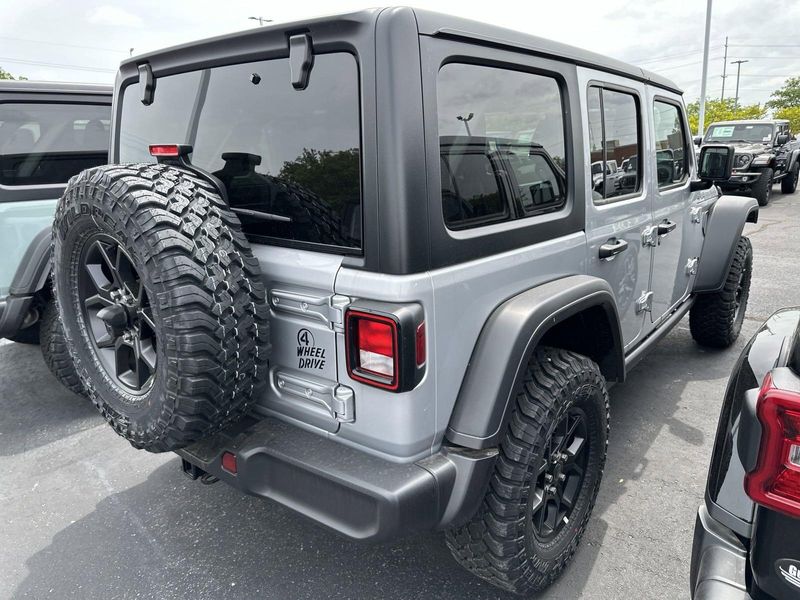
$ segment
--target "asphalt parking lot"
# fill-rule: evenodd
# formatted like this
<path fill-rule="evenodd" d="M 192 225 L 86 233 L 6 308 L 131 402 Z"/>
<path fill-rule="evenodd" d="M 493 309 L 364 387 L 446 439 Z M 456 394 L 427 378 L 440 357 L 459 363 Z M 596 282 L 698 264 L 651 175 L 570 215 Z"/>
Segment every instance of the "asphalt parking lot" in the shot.
<path fill-rule="evenodd" d="M 1 341 L 0 356 L 0 598 L 459 598 L 510 598 L 462 571 L 450 557 L 441 534 L 419 535 L 388 545 L 366 546 L 346 541 L 276 504 L 244 496 L 224 485 L 204 486 L 182 476 L 177 457 L 135 451 L 107 427 L 88 402 L 62 389 L 47 371 L 38 348 Z M 612 429 L 607 469 L 592 521 L 575 560 L 562 579 L 540 598 L 688 598 L 688 572 L 695 513 L 701 498 L 723 390 L 734 359 L 760 322 L 778 307 L 800 303 L 800 273 L 797 232 L 800 221 L 800 194 L 781 196 L 776 185 L 771 206 L 762 210 L 759 223 L 746 228 L 754 244 L 754 276 L 745 327 L 736 347 L 723 352 L 704 351 L 692 343 L 685 320 L 637 368 L 626 383 L 612 389 Z"/>

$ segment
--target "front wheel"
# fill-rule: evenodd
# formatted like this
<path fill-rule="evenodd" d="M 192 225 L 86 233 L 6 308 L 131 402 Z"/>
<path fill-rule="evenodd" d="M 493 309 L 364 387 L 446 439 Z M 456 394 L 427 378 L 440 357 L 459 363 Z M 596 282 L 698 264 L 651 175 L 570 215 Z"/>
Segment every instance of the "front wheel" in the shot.
<path fill-rule="evenodd" d="M 752 186 L 751 190 L 753 197 L 757 200 L 759 205 L 763 207 L 768 205 L 770 201 L 773 182 L 773 169 L 769 168 L 763 169 L 759 178 Z"/>
<path fill-rule="evenodd" d="M 554 581 L 569 563 L 581 539 L 595 502 L 605 463 L 608 437 L 609 405 L 604 379 L 597 365 L 582 355 L 554 348 L 542 347 L 537 350 L 530 362 L 522 388 L 518 393 L 485 498 L 476 515 L 466 524 L 449 530 L 446 535 L 447 544 L 457 561 L 471 572 L 497 586 L 518 594 L 527 594 L 542 590 Z"/>
<path fill-rule="evenodd" d="M 740 333 L 748 301 L 752 271 L 752 245 L 747 237 L 741 236 L 738 241 L 733 260 L 723 287 L 719 292 L 700 295 L 690 310 L 690 332 L 695 341 L 704 346 L 716 348 L 726 348 L 733 344 Z"/>

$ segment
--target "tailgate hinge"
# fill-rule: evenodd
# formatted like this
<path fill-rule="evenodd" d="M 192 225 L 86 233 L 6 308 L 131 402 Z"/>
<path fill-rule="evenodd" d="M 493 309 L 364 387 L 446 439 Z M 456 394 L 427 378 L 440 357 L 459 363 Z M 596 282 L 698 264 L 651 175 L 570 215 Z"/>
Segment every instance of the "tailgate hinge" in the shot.
<path fill-rule="evenodd" d="M 347 307 L 352 302 L 349 297 L 341 295 L 333 295 L 330 299 L 330 304 L 329 321 L 333 330 L 337 332 L 344 332 L 344 313 Z"/>

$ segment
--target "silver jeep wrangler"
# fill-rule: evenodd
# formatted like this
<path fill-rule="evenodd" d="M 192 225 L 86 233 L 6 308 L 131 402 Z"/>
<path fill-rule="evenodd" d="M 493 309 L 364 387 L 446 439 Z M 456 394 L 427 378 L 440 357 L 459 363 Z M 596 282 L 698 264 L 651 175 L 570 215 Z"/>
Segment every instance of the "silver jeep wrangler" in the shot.
<path fill-rule="evenodd" d="M 721 196 L 714 184 L 730 177 L 733 148 L 707 145 L 696 162 L 680 90 L 668 80 L 622 63 L 553 42 L 452 17 L 404 8 L 387 8 L 266 27 L 136 57 L 122 63 L 116 83 L 110 164 L 73 177 L 58 207 L 54 227 L 55 288 L 72 357 L 89 395 L 113 428 L 139 449 L 178 452 L 189 477 L 224 481 L 246 492 L 278 501 L 351 538 L 379 541 L 420 530 L 446 530 L 447 543 L 461 565 L 504 589 L 525 594 L 549 585 L 568 564 L 586 527 L 603 474 L 609 428 L 608 382 L 623 382 L 627 371 L 688 312 L 693 336 L 705 346 L 728 347 L 739 334 L 748 296 L 753 252 L 742 227 L 758 215 L 755 199 Z M 598 162 L 614 163 L 595 182 L 591 167 Z"/>

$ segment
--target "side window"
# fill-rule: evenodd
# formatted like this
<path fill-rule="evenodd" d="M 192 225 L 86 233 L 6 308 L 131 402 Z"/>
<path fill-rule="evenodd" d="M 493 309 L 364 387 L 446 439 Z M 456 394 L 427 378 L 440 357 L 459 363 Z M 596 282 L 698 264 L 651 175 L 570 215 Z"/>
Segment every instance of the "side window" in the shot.
<path fill-rule="evenodd" d="M 632 94 L 598 87 L 592 87 L 588 90 L 587 105 L 588 110 L 592 192 L 593 200 L 599 204 L 637 192 L 641 189 L 641 175 L 638 163 L 641 152 L 638 99 Z"/>
<path fill-rule="evenodd" d="M 447 63 L 439 72 L 437 90 L 442 202 L 445 224 L 452 229 L 464 229 L 552 212 L 562 208 L 566 201 L 566 149 L 561 91 L 555 78 L 536 74 L 471 64 Z"/>
<path fill-rule="evenodd" d="M 656 171 L 658 187 L 663 188 L 678 184 L 686 180 L 688 176 L 688 158 L 687 143 L 688 137 L 685 131 L 678 106 L 670 103 L 656 100 L 654 104 L 654 120 L 656 159 Z"/>

